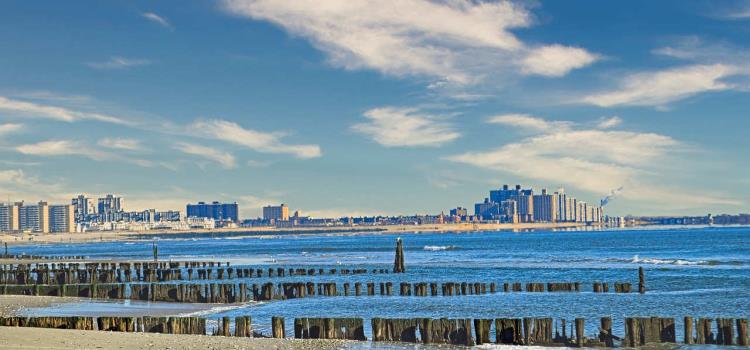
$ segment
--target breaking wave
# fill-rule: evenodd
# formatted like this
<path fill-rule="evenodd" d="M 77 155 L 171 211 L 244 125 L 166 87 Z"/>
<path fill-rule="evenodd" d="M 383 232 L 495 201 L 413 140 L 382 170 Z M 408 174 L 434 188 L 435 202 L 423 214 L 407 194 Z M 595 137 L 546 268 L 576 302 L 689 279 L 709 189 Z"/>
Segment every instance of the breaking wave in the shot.
<path fill-rule="evenodd" d="M 460 248 L 461 247 L 450 245 L 448 246 L 425 246 L 424 245 L 423 250 L 428 251 L 442 251 L 455 250 L 459 250 Z"/>
<path fill-rule="evenodd" d="M 732 260 L 725 261 L 719 260 L 698 260 L 682 259 L 658 258 L 640 257 L 636 255 L 628 259 L 612 258 L 614 259 L 607 259 L 608 262 L 617 262 L 639 264 L 667 265 L 686 266 L 705 266 L 728 265 L 743 265 L 746 263 L 742 261 Z"/>

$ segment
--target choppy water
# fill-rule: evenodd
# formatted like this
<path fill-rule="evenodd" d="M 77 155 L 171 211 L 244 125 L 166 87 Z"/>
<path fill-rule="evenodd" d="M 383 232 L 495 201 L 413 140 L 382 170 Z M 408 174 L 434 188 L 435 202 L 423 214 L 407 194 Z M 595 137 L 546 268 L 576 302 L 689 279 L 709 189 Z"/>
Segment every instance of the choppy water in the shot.
<path fill-rule="evenodd" d="M 651 316 L 676 317 L 678 339 L 682 339 L 682 317 L 750 317 L 750 227 L 711 228 L 694 229 L 653 229 L 643 230 L 444 233 L 389 235 L 385 234 L 343 234 L 211 237 L 196 235 L 181 235 L 177 240 L 162 236 L 158 243 L 161 259 L 214 259 L 230 262 L 234 265 L 329 266 L 379 268 L 392 266 L 396 236 L 404 239 L 407 273 L 402 275 L 359 275 L 314 277 L 320 282 L 367 282 L 392 281 L 397 286 L 399 282 L 473 282 L 549 282 L 584 281 L 582 293 L 500 293 L 491 295 L 448 297 L 319 297 L 218 308 L 202 314 L 208 317 L 251 315 L 256 328 L 267 329 L 272 316 L 285 316 L 290 331 L 294 317 L 364 317 L 369 336 L 369 317 L 430 317 L 473 318 L 525 317 L 588 318 L 586 334 L 597 334 L 599 317 L 612 316 L 615 334 L 624 334 L 622 320 L 627 316 Z M 76 255 L 104 258 L 151 258 L 151 241 L 135 242 L 42 245 L 15 247 L 14 253 Z M 644 295 L 637 294 L 591 293 L 592 281 L 629 282 L 637 289 L 637 266 L 645 267 L 648 292 Z M 35 314 L 84 314 L 88 308 L 80 304 L 70 304 L 52 309 L 30 310 Z M 111 303 L 94 309 L 100 314 L 107 308 L 145 307 L 139 304 Z M 283 279 L 309 281 L 310 277 L 300 276 Z M 253 278 L 250 282 L 257 283 L 266 279 Z"/>

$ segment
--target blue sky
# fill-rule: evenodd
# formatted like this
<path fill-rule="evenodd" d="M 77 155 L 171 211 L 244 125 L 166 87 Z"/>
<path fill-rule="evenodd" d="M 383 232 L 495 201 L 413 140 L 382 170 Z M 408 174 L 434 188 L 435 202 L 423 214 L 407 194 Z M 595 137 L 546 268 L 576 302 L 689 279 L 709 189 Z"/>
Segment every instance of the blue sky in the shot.
<path fill-rule="evenodd" d="M 205 200 L 239 201 L 244 216 L 257 216 L 262 205 L 281 202 L 314 216 L 433 213 L 481 201 L 490 188 L 519 183 L 536 189 L 564 187 L 567 192 L 593 204 L 615 188 L 624 188 L 605 210 L 611 214 L 694 214 L 747 212 L 750 195 L 750 166 L 747 161 L 750 97 L 750 1 L 509 2 L 332 0 L 328 1 L 229 0 L 221 1 L 3 1 L 0 8 L 0 197 L 4 200 L 67 202 L 73 194 L 121 193 L 130 209 L 184 209 L 184 203 Z"/>

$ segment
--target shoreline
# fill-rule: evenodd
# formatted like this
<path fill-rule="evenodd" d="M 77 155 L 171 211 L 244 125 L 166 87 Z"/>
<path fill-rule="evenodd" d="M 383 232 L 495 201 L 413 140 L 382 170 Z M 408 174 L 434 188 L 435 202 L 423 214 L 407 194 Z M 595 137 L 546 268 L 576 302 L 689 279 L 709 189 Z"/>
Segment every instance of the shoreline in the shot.
<path fill-rule="evenodd" d="M 62 304 L 79 302 L 83 298 L 73 297 L 36 296 L 18 295 L 0 295 L 0 317 L 4 317 L 23 316 L 23 310 L 34 308 L 40 308 L 49 307 Z"/>
<path fill-rule="evenodd" d="M 40 243 L 45 244 L 57 244 L 114 241 L 132 241 L 147 240 L 157 236 L 174 236 L 188 234 L 207 235 L 212 234 L 221 235 L 227 233 L 239 234 L 246 233 L 250 235 L 309 234 L 328 234 L 332 233 L 349 234 L 390 234 L 399 233 L 410 234 L 441 232 L 455 232 L 517 230 L 552 229 L 564 229 L 584 227 L 599 227 L 600 225 L 591 226 L 584 223 L 521 223 L 517 224 L 460 223 L 454 224 L 397 225 L 377 226 L 346 226 L 324 227 L 293 227 L 287 228 L 265 227 L 251 227 L 208 229 L 180 230 L 117 231 L 100 231 L 68 233 L 32 234 L 0 234 L 0 243 L 5 243 L 9 246 Z"/>

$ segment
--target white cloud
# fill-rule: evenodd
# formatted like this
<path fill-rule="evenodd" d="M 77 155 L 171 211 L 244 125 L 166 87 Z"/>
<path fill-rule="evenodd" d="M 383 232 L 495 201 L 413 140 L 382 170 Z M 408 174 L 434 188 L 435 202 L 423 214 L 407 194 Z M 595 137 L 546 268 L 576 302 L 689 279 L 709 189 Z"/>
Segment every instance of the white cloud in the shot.
<path fill-rule="evenodd" d="M 146 12 L 142 14 L 142 16 L 150 21 L 160 25 L 163 27 L 167 28 L 172 29 L 172 27 L 169 21 L 165 18 L 155 13 L 151 12 Z"/>
<path fill-rule="evenodd" d="M 506 114 L 504 115 L 499 115 L 488 118 L 487 122 L 490 123 L 507 125 L 531 131 L 544 132 L 562 129 L 567 129 L 571 123 L 564 121 L 548 121 L 544 119 L 525 114 Z"/>
<path fill-rule="evenodd" d="M 5 124 L 0 124 L 0 135 L 3 135 L 20 131 L 24 127 L 23 124 L 13 123 L 3 123 Z"/>
<path fill-rule="evenodd" d="M 0 96 L 0 110 L 18 113 L 35 118 L 43 118 L 67 122 L 73 122 L 83 120 L 92 120 L 110 123 L 121 124 L 125 124 L 124 120 L 117 117 L 104 114 L 87 112 L 72 110 L 67 108 L 41 104 L 12 99 Z"/>
<path fill-rule="evenodd" d="M 220 164 L 226 169 L 230 169 L 236 167 L 236 159 L 232 154 L 218 149 L 200 145 L 183 142 L 175 144 L 174 149 L 187 154 L 195 155 Z"/>
<path fill-rule="evenodd" d="M 205 121 L 197 121 L 190 125 L 187 133 L 197 136 L 219 140 L 243 146 L 261 153 L 290 154 L 302 159 L 316 158 L 321 156 L 321 151 L 319 145 L 305 144 L 286 144 L 281 140 L 286 134 L 277 132 L 273 133 L 268 133 L 244 128 L 236 123 L 223 120 L 209 120 Z"/>
<path fill-rule="evenodd" d="M 44 200 L 62 203 L 69 203 L 71 196 L 62 191 L 62 179 L 56 179 L 48 183 L 40 181 L 37 177 L 20 169 L 4 169 L 0 171 L 0 192 L 3 193 L 3 200 L 8 197 L 12 201 L 29 200 L 27 201 Z M 49 179 L 49 175 L 44 178 Z"/>
<path fill-rule="evenodd" d="M 543 46 L 539 48 L 529 47 L 515 36 L 510 29 L 529 27 L 532 23 L 531 14 L 522 6 L 509 1 L 492 2 L 407 0 L 370 1 L 366 0 L 294 1 L 264 0 L 224 0 L 223 5 L 228 12 L 258 20 L 265 20 L 282 27 L 290 33 L 310 40 L 317 48 L 326 53 L 331 64 L 348 69 L 373 69 L 392 76 L 424 76 L 460 85 L 473 84 L 489 75 L 514 74 L 518 66 L 525 67 L 524 73 L 551 76 L 561 76 L 572 70 L 595 62 L 596 57 L 582 49 L 557 45 Z"/>
<path fill-rule="evenodd" d="M 143 150 L 140 140 L 125 138 L 103 138 L 98 141 L 98 145 L 103 147 L 120 150 L 135 151 L 139 151 Z"/>
<path fill-rule="evenodd" d="M 607 129 L 612 128 L 618 126 L 622 123 L 622 119 L 616 116 L 612 116 L 614 117 L 607 118 L 603 118 L 598 122 L 597 127 L 600 129 Z"/>
<path fill-rule="evenodd" d="M 109 60 L 101 62 L 91 62 L 87 63 L 88 66 L 97 69 L 123 69 L 127 68 L 148 65 L 152 63 L 148 60 L 144 59 L 137 59 L 121 57 L 117 56 L 109 57 Z"/>
<path fill-rule="evenodd" d="M 614 90 L 591 94 L 580 99 L 579 102 L 603 107 L 610 107 L 623 105 L 630 106 L 663 106 L 671 102 L 684 99 L 700 93 L 730 89 L 731 85 L 721 80 L 739 73 L 735 66 L 721 64 L 714 64 L 710 65 L 692 65 L 659 71 L 644 73 L 639 73 L 628 76 L 621 82 L 621 87 Z"/>
<path fill-rule="evenodd" d="M 103 160 L 109 157 L 107 153 L 98 151 L 75 141 L 67 140 L 50 140 L 37 143 L 20 145 L 15 148 L 19 153 L 27 155 L 44 156 L 62 156 L 75 155 L 87 157 L 94 160 Z"/>
<path fill-rule="evenodd" d="M 679 195 L 687 191 L 653 184 L 664 180 L 653 181 L 654 175 L 659 173 L 660 164 L 684 149 L 679 141 L 665 135 L 616 130 L 589 129 L 570 123 L 570 128 L 538 130 L 544 132 L 502 146 L 493 150 L 468 152 L 447 157 L 451 161 L 515 175 L 521 178 L 531 179 L 548 184 L 559 184 L 600 195 L 606 194 L 613 189 L 625 186 L 623 196 L 644 202 L 659 203 L 670 203 L 678 199 L 685 205 L 696 207 L 707 203 L 733 205 L 741 202 L 731 199 L 720 198 L 712 195 L 692 196 Z"/>
<path fill-rule="evenodd" d="M 364 117 L 369 120 L 365 123 L 360 123 L 352 126 L 352 130 L 368 136 L 381 145 L 388 147 L 437 146 L 461 137 L 452 125 L 441 121 L 435 116 L 422 113 L 416 108 L 383 107 L 369 110 L 364 113 Z"/>
<path fill-rule="evenodd" d="M 165 168 L 175 170 L 171 164 L 154 162 L 149 160 L 127 157 L 117 153 L 101 151 L 92 146 L 79 141 L 67 140 L 48 140 L 36 143 L 20 145 L 14 148 L 18 152 L 25 155 L 48 157 L 73 156 L 85 157 L 97 161 L 115 161 L 138 165 L 144 167 L 151 167 L 160 166 Z"/>
<path fill-rule="evenodd" d="M 530 50 L 529 54 L 522 60 L 522 67 L 523 71 L 530 74 L 534 74 L 551 77 L 560 77 L 566 75 L 572 70 L 584 67 L 593 63 L 599 59 L 598 55 L 592 54 L 584 49 L 575 47 L 569 47 L 555 44 L 541 47 Z"/>

